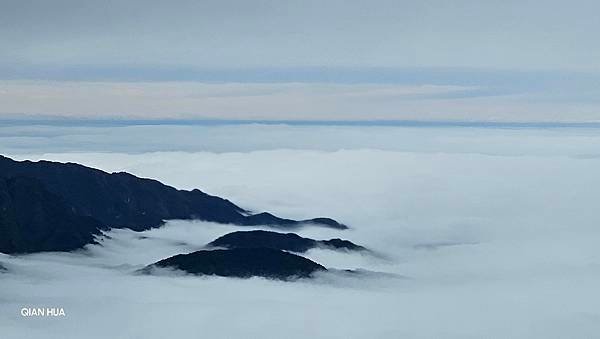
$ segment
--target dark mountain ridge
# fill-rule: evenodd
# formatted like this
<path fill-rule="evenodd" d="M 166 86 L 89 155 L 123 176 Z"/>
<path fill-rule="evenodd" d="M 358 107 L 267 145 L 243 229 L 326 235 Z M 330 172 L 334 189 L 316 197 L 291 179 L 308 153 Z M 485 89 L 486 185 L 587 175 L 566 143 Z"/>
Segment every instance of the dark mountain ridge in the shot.
<path fill-rule="evenodd" d="M 227 234 L 216 239 L 207 245 L 214 247 L 221 247 L 230 249 L 237 248 L 267 248 L 290 251 L 301 253 L 313 248 L 319 247 L 339 250 L 358 251 L 366 251 L 366 248 L 355 244 L 349 241 L 336 238 L 328 240 L 316 240 L 302 237 L 293 233 L 282 233 L 260 230 L 254 230 L 252 231 L 238 231 Z"/>
<path fill-rule="evenodd" d="M 72 250 L 94 241 L 94 235 L 99 234 L 102 224 L 92 217 L 78 215 L 58 196 L 48 191 L 37 179 L 26 177 L 14 177 L 10 178 L 0 178 L 0 251 L 6 253 L 64 250 Z"/>
<path fill-rule="evenodd" d="M 110 173 L 73 163 L 16 161 L 0 155 L 0 253 L 15 253 L 46 251 L 65 251 L 75 249 L 93 241 L 93 236 L 103 229 L 114 228 L 129 228 L 136 231 L 140 231 L 159 226 L 167 219 L 192 219 L 241 225 L 264 225 L 286 227 L 293 227 L 308 223 L 345 230 L 346 226 L 328 218 L 318 218 L 299 221 L 281 218 L 268 213 L 251 214 L 228 200 L 207 194 L 197 189 L 191 191 L 179 190 L 155 180 L 136 177 L 128 173 Z"/>
<path fill-rule="evenodd" d="M 143 269 L 141 273 L 152 273 L 153 268 L 171 268 L 184 271 L 191 274 L 202 275 L 214 275 L 228 277 L 248 278 L 256 276 L 275 279 L 287 280 L 310 277 L 316 271 L 326 271 L 326 268 L 306 258 L 283 251 L 269 248 L 239 248 L 227 250 L 203 250 L 185 254 L 181 254 L 161 260 Z"/>

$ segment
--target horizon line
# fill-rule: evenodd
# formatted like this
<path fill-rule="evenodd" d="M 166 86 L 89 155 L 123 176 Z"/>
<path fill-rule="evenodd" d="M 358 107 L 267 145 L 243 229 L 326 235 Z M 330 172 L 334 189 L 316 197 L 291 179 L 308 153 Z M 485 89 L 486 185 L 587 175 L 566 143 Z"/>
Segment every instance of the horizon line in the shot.
<path fill-rule="evenodd" d="M 600 121 L 501 121 L 479 120 L 404 120 L 400 119 L 360 120 L 304 120 L 284 119 L 280 120 L 272 119 L 173 119 L 166 118 L 156 119 L 114 118 L 84 118 L 50 117 L 48 118 L 0 118 L 0 125 L 6 126 L 10 125 L 15 126 L 32 125 L 53 126 L 110 127 L 143 126 L 156 126 L 160 125 L 173 126 L 208 126 L 231 125 L 279 125 L 302 126 L 328 126 L 401 127 L 484 127 L 507 128 L 600 128 Z"/>

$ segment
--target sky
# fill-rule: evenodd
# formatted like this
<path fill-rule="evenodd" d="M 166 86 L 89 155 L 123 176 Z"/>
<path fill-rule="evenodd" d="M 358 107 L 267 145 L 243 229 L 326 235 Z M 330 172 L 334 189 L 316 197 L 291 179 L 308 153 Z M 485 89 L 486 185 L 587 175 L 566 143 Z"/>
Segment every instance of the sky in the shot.
<path fill-rule="evenodd" d="M 351 120 L 584 121 L 599 121 L 600 47 L 595 35 L 600 29 L 596 14 L 600 9 L 596 1 L 414 1 L 144 1 L 0 0 L 0 118 L 56 117 L 110 119 L 155 118 L 188 119 Z"/>
<path fill-rule="evenodd" d="M 211 337 L 368 337 L 475 338 L 495 336 L 517 338 L 593 337 L 599 332 L 597 227 L 598 173 L 600 169 L 600 45 L 598 41 L 600 4 L 596 1 L 442 1 L 314 1 L 0 0 L 0 153 L 17 159 L 71 161 L 110 171 L 125 171 L 183 189 L 195 188 L 224 197 L 245 208 L 301 219 L 325 215 L 352 226 L 347 232 L 306 227 L 299 234 L 318 239 L 343 237 L 378 252 L 379 258 L 315 249 L 306 256 L 332 269 L 361 269 L 394 274 L 351 278 L 330 274 L 292 284 L 267 280 L 134 275 L 135 270 L 170 255 L 193 250 L 236 227 L 193 221 L 169 221 L 166 226 L 141 233 L 114 229 L 103 242 L 76 253 L 45 253 L 17 256 L 0 255 L 0 264 L 8 269 L 0 274 L 0 328 L 10 337 L 42 337 L 54 333 L 62 338 L 157 338 L 205 334 Z M 533 122 L 529 125 L 401 125 L 367 124 L 375 120 L 498 122 Z M 22 318 L 17 310 L 27 306 L 65 306 L 66 319 Z M 185 124 L 185 120 L 245 120 L 245 124 Z M 355 124 L 281 124 L 281 120 L 359 122 Z M 551 128 L 538 123 L 582 123 Z M 157 124 L 126 123 L 133 119 Z"/>

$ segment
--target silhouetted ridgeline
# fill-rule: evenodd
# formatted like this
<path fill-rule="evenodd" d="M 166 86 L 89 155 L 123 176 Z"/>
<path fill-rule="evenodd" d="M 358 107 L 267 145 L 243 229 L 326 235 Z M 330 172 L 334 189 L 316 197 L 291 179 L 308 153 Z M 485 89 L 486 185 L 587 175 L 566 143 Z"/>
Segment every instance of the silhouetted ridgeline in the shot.
<path fill-rule="evenodd" d="M 209 195 L 196 189 L 191 191 L 179 190 L 151 179 L 143 179 L 124 172 L 110 173 L 72 163 L 16 161 L 0 155 L 0 252 L 11 253 L 46 251 L 64 251 L 78 248 L 92 241 L 94 235 L 102 229 L 115 228 L 128 228 L 139 231 L 159 226 L 167 219 L 192 219 L 241 225 L 265 225 L 285 227 L 295 227 L 305 222 L 341 229 L 348 227 L 328 218 L 321 218 L 299 221 L 280 218 L 268 213 L 251 214 L 227 200 Z"/>
<path fill-rule="evenodd" d="M 6 253 L 63 250 L 73 250 L 93 241 L 93 236 L 98 233 L 102 226 L 100 222 L 92 217 L 79 215 L 59 196 L 48 191 L 40 181 L 34 178 L 18 176 L 9 178 L 0 178 L 0 251 Z"/>
<path fill-rule="evenodd" d="M 178 269 L 195 275 L 213 275 L 246 278 L 257 276 L 284 280 L 309 277 L 316 271 L 326 271 L 325 267 L 303 257 L 283 251 L 269 248 L 238 248 L 227 250 L 202 250 L 187 254 L 180 254 L 160 261 L 146 267 L 142 272 L 151 273 L 153 268 L 157 267 Z"/>
<path fill-rule="evenodd" d="M 218 238 L 209 244 L 210 246 L 227 248 L 231 249 L 236 248 L 267 248 L 297 252 L 301 253 L 313 248 L 318 247 L 341 250 L 358 251 L 366 251 L 366 248 L 346 240 L 339 239 L 323 240 L 316 240 L 302 237 L 293 233 L 282 233 L 259 230 L 251 231 L 238 231 L 227 234 Z"/>

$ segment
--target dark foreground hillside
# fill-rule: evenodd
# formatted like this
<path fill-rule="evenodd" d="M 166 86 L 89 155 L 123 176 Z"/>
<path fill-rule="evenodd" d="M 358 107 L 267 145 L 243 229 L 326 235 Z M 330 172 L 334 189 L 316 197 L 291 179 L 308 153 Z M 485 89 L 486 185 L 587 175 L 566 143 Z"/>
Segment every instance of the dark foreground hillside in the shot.
<path fill-rule="evenodd" d="M 225 199 L 207 194 L 197 189 L 191 191 L 179 190 L 151 179 L 140 178 L 124 172 L 110 173 L 73 163 L 16 161 L 0 155 L 0 253 L 15 253 L 45 251 L 65 251 L 80 247 L 92 241 L 94 235 L 102 229 L 113 228 L 128 228 L 139 231 L 159 226 L 167 219 L 192 219 L 241 225 L 266 225 L 282 227 L 293 227 L 308 223 L 341 229 L 348 227 L 328 218 L 318 218 L 299 221 L 281 218 L 268 213 L 250 214 L 240 207 Z"/>

